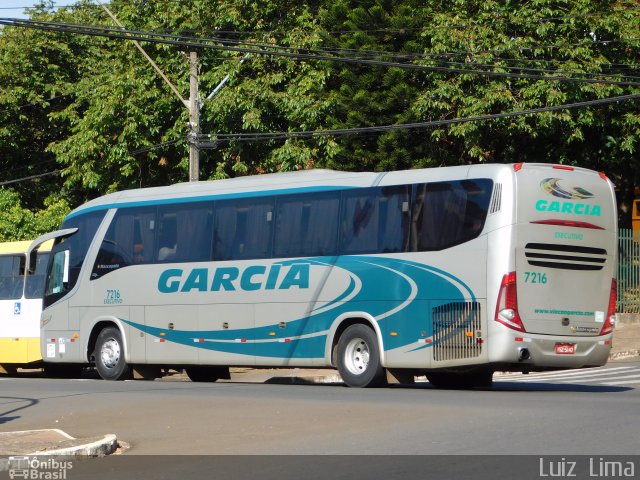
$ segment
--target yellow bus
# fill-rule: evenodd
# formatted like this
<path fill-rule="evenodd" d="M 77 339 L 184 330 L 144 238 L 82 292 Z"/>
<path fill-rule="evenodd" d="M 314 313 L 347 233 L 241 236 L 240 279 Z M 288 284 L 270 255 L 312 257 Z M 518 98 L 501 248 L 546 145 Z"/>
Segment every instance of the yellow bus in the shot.
<path fill-rule="evenodd" d="M 33 368 L 41 366 L 42 360 L 40 349 L 40 321 L 45 275 L 50 253 L 52 242 L 45 243 L 38 249 L 35 266 L 30 274 L 26 272 L 26 253 L 32 241 L 0 242 L 0 373 L 15 374 L 18 368 Z"/>

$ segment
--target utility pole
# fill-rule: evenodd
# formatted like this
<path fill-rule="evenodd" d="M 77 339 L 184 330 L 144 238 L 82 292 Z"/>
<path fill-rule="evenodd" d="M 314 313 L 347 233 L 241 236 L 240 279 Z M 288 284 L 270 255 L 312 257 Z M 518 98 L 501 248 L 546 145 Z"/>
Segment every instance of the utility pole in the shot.
<path fill-rule="evenodd" d="M 136 47 L 164 81 L 180 101 L 189 111 L 189 125 L 190 131 L 188 135 L 189 145 L 189 182 L 195 182 L 199 181 L 200 153 L 200 111 L 202 106 L 199 97 L 199 86 L 198 55 L 196 51 L 189 52 L 189 70 L 190 96 L 188 100 L 184 99 L 179 91 L 151 58 L 144 50 L 138 41 L 132 40 Z M 96 1 L 120 28 L 124 30 L 124 27 L 106 5 L 102 4 L 100 0 Z M 225 84 L 229 81 L 231 75 L 227 75 L 206 99 L 209 100 L 216 95 Z M 249 58 L 248 53 L 240 61 L 240 65 Z M 206 142 L 202 144 L 204 148 L 208 147 Z"/>
<path fill-rule="evenodd" d="M 199 181 L 199 147 L 200 119 L 200 111 L 198 71 L 198 56 L 196 50 L 189 53 L 190 75 L 190 87 L 189 112 L 189 125 L 190 129 L 189 140 L 189 182 L 195 182 Z"/>
<path fill-rule="evenodd" d="M 138 41 L 133 40 L 134 45 L 142 54 L 167 84 L 172 91 L 189 111 L 189 124 L 190 132 L 188 136 L 189 140 L 190 153 L 189 158 L 189 182 L 195 182 L 199 181 L 199 154 L 198 135 L 200 132 L 200 105 L 198 87 L 199 82 L 198 73 L 198 57 L 197 52 L 193 51 L 189 53 L 190 96 L 189 100 L 185 100 L 180 93 L 158 66 L 144 50 Z M 124 27 L 110 10 L 98 0 L 99 4 L 118 26 L 123 30 Z"/>

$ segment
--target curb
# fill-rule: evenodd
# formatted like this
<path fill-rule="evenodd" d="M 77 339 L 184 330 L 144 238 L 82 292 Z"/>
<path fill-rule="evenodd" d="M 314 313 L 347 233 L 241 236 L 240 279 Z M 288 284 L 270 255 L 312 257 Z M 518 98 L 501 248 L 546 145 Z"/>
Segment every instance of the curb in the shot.
<path fill-rule="evenodd" d="M 0 442 L 3 448 L 1 453 L 4 458 L 0 458 L 0 471 L 9 470 L 11 457 L 23 457 L 54 456 L 59 460 L 67 460 L 103 457 L 114 453 L 120 446 L 115 434 L 107 434 L 102 437 L 82 438 L 75 438 L 58 429 L 43 429 L 12 432 L 0 432 Z"/>
<path fill-rule="evenodd" d="M 267 379 L 262 383 L 269 384 L 276 384 L 283 385 L 288 384 L 303 385 L 326 384 L 343 384 L 343 381 L 339 374 L 307 376 L 275 376 Z"/>
<path fill-rule="evenodd" d="M 57 449 L 48 449 L 40 450 L 27 455 L 53 455 L 67 458 L 82 457 L 101 457 L 109 455 L 115 452 L 118 447 L 118 441 L 116 435 L 112 434 L 107 434 L 102 439 L 86 444 Z"/>
<path fill-rule="evenodd" d="M 640 350 L 635 349 L 633 350 L 623 351 L 612 354 L 609 357 L 609 361 L 612 361 L 626 359 L 634 357 L 640 357 Z"/>

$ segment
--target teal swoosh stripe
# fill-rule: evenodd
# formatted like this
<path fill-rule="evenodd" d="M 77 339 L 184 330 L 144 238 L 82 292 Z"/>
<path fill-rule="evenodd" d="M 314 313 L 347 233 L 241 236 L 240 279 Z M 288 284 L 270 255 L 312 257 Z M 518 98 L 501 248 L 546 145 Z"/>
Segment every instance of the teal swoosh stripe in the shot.
<path fill-rule="evenodd" d="M 230 330 L 186 331 L 162 329 L 125 320 L 131 326 L 148 334 L 175 343 L 222 352 L 282 358 L 323 358 L 328 332 L 336 318 L 345 313 L 356 311 L 365 311 L 375 318 L 382 318 L 377 322 L 382 332 L 398 329 L 406 334 L 384 338 L 384 349 L 388 350 L 412 344 L 418 339 L 421 331 L 427 331 L 427 337 L 433 334 L 430 319 L 431 311 L 425 311 L 425 300 L 429 300 L 431 307 L 468 298 L 475 302 L 475 297 L 470 288 L 459 279 L 440 269 L 411 261 L 384 257 L 362 256 L 347 256 L 343 257 L 326 257 L 290 260 L 276 263 L 283 264 L 308 262 L 312 265 L 333 265 L 333 269 L 341 269 L 351 276 L 349 284 L 336 298 L 311 310 L 308 315 L 294 320 L 282 319 L 271 319 L 270 324 L 262 327 Z M 354 276 L 361 280 L 361 287 L 356 293 Z M 286 321 L 286 333 L 279 328 L 280 321 Z M 193 338 L 203 338 L 205 342 L 195 343 Z M 246 343 L 233 341 L 245 337 Z M 432 344 L 426 344 L 417 348 L 428 348 Z M 291 339 L 286 344 L 282 341 L 284 337 Z M 274 331 L 277 337 L 271 336 Z M 343 300 L 351 296 L 349 301 Z"/>

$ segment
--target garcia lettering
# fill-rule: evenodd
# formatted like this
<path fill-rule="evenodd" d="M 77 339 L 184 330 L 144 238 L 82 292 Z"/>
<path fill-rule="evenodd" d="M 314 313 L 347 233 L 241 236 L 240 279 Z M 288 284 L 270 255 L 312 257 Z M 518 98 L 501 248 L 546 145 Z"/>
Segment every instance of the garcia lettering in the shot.
<path fill-rule="evenodd" d="M 553 212 L 565 214 L 569 214 L 589 216 L 601 216 L 601 207 L 598 205 L 592 205 L 584 203 L 565 201 L 558 201 L 538 200 L 535 205 L 536 211 Z"/>
<path fill-rule="evenodd" d="M 286 266 L 275 264 L 269 267 L 260 265 L 250 266 L 242 270 L 236 267 L 202 268 L 196 268 L 189 270 L 175 268 L 163 271 L 158 280 L 158 290 L 162 293 L 181 293 L 198 292 L 276 290 L 287 290 L 293 288 L 305 289 L 309 288 L 310 264 L 299 263 Z"/>

